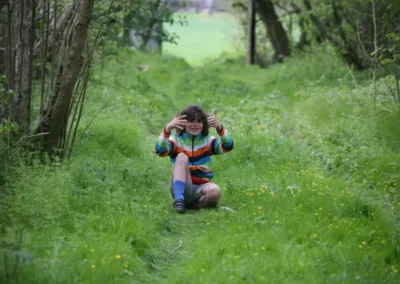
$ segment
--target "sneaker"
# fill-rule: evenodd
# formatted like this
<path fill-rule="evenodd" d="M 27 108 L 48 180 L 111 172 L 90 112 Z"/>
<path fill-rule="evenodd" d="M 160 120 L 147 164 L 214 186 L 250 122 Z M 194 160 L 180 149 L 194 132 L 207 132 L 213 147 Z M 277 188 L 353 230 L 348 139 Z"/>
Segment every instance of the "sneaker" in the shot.
<path fill-rule="evenodd" d="M 175 200 L 173 204 L 174 209 L 179 213 L 184 213 L 185 211 L 185 205 L 183 200 L 181 199 L 177 200 Z"/>

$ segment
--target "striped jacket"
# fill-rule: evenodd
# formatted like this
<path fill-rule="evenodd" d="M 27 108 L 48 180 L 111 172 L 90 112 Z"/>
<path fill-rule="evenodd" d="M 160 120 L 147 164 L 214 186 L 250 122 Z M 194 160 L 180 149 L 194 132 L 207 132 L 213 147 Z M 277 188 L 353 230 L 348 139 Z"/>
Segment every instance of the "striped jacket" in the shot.
<path fill-rule="evenodd" d="M 155 152 L 158 156 L 163 157 L 169 156 L 174 165 L 176 158 L 179 153 L 184 153 L 189 159 L 189 168 L 191 176 L 206 181 L 212 181 L 214 174 L 209 167 L 210 163 L 210 157 L 214 155 L 218 155 L 230 152 L 233 148 L 233 138 L 223 126 L 222 128 L 218 133 L 218 138 L 211 135 L 204 136 L 200 133 L 199 135 L 193 136 L 185 132 L 179 135 L 174 134 L 169 135 L 163 130 L 157 141 L 155 148 Z"/>

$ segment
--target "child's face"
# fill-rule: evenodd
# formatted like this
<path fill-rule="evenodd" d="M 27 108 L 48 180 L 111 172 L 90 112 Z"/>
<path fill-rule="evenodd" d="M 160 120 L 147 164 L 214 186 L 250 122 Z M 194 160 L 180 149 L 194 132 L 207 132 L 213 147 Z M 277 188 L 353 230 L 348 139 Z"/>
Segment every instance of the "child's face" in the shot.
<path fill-rule="evenodd" d="M 194 121 L 190 122 L 188 121 L 185 126 L 186 132 L 192 135 L 197 135 L 201 133 L 203 129 L 203 121 L 201 120 L 199 121 Z"/>

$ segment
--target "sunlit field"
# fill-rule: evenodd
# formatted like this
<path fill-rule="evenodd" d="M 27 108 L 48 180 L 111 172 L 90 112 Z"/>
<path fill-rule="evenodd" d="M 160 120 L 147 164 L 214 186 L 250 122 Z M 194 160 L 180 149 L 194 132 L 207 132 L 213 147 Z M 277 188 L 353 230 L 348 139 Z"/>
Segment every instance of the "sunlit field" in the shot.
<path fill-rule="evenodd" d="M 226 13 L 216 13 L 209 15 L 205 12 L 197 14 L 185 12 L 186 13 L 177 13 L 177 17 L 185 17 L 187 22 L 185 25 L 174 24 L 173 26 L 164 25 L 168 32 L 175 33 L 179 36 L 177 45 L 168 43 L 163 44 L 163 50 L 165 54 L 171 54 L 177 56 L 182 57 L 191 64 L 198 65 L 210 58 L 217 58 L 222 52 L 233 53 L 243 52 L 243 43 L 240 43 L 241 29 L 239 22 L 233 15 Z"/>

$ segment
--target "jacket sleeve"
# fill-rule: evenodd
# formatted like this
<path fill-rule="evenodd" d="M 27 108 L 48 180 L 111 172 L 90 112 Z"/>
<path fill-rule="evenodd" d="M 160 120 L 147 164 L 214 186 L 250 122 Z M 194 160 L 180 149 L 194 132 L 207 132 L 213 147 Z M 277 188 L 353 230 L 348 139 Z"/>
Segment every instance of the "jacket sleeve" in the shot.
<path fill-rule="evenodd" d="M 176 144 L 175 139 L 168 134 L 163 130 L 157 140 L 155 147 L 155 151 L 154 151 L 158 156 L 163 157 L 170 156 L 174 153 L 176 148 Z"/>
<path fill-rule="evenodd" d="M 211 155 L 218 155 L 226 153 L 232 151 L 234 146 L 233 139 L 230 133 L 226 130 L 224 126 L 223 125 L 221 130 L 216 133 L 218 133 L 218 137 L 211 136 L 210 138 L 209 147 L 211 151 Z"/>

